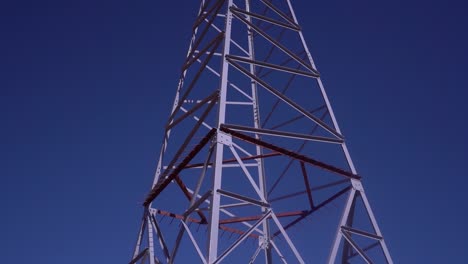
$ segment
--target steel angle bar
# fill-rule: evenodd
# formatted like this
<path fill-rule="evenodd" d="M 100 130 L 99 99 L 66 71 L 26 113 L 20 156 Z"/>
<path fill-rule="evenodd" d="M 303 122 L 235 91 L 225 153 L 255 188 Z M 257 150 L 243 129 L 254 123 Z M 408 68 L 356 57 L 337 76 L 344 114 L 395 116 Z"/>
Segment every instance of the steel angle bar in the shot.
<path fill-rule="evenodd" d="M 202 125 L 209 130 L 213 129 L 213 127 L 206 123 L 207 122 L 202 121 Z M 195 115 L 193 115 L 192 118 L 197 121 L 198 121 L 201 119 Z M 185 112 L 187 112 L 187 110 L 183 107 L 181 107 L 181 110 Z"/>
<path fill-rule="evenodd" d="M 245 175 L 249 181 L 251 185 L 254 189 L 262 201 L 265 203 L 267 202 L 264 195 L 252 177 L 250 173 L 243 162 L 240 158 L 239 154 L 237 152 L 234 147 L 230 146 L 230 149 L 236 159 L 238 163 L 241 167 Z"/>
<path fill-rule="evenodd" d="M 264 73 L 263 72 L 264 68 L 260 68 L 256 73 L 259 77 L 263 78 L 267 76 L 273 72 L 273 70 L 271 69 Z M 271 45 L 271 46 L 268 53 L 262 61 L 264 62 L 268 62 L 272 56 L 275 49 L 275 45 Z M 280 66 L 284 66 L 294 60 L 293 58 L 289 57 L 279 63 Z M 285 30 L 283 29 L 280 33 L 278 37 L 276 39 L 278 42 L 282 40 L 284 36 Z M 298 57 L 304 54 L 304 51 L 301 51 L 297 53 Z M 302 67 L 299 63 L 296 67 L 297 71 L 298 70 Z"/>
<path fill-rule="evenodd" d="M 161 174 L 161 168 L 164 157 L 167 147 L 168 141 L 171 133 L 170 129 L 169 131 L 165 131 L 158 161 L 158 163 L 154 177 L 152 185 L 153 188 L 156 185 L 160 178 Z M 173 116 L 175 111 L 179 108 L 180 91 L 184 85 L 184 82 L 186 77 L 187 71 L 183 71 L 185 72 L 181 72 L 179 80 L 177 87 L 176 94 L 171 112 L 171 117 Z M 188 50 L 186 54 L 186 58 L 187 60 L 194 49 L 193 46 L 195 42 L 196 36 L 198 32 L 198 28 L 193 30 L 193 31 Z M 200 6 L 198 14 L 202 13 L 202 6 Z M 171 118 L 167 121 L 170 122 Z M 202 0 L 202 4 L 205 2 Z"/>
<path fill-rule="evenodd" d="M 339 247 L 343 238 L 343 234 L 341 230 L 341 227 L 345 225 L 348 221 L 349 216 L 351 210 L 355 203 L 356 193 L 356 189 L 352 188 L 351 187 L 351 191 L 349 194 L 340 222 L 339 226 L 338 226 L 334 242 L 333 243 L 332 249 L 329 256 L 328 263 L 329 264 L 334 264 L 336 259 Z"/>
<path fill-rule="evenodd" d="M 266 127 L 266 125 L 269 121 L 279 104 L 282 100 L 279 98 L 277 98 L 271 109 L 263 122 L 262 127 Z M 282 88 L 281 94 L 284 94 L 290 89 L 293 82 L 297 76 L 298 75 L 291 75 L 288 81 L 283 89 Z M 264 77 L 259 77 L 260 79 Z"/>
<path fill-rule="evenodd" d="M 209 103 L 213 100 L 217 99 L 217 98 L 219 95 L 219 91 L 216 91 L 198 103 L 191 109 L 186 112 L 176 120 L 170 123 L 170 125 L 166 127 L 166 130 L 172 129 L 175 126 L 189 116 L 195 112 L 201 107 L 207 103 Z"/>
<path fill-rule="evenodd" d="M 283 45 L 259 28 L 252 23 L 245 19 L 240 13 L 235 11 L 231 9 L 232 12 L 234 16 L 249 26 L 260 35 L 262 36 L 275 46 L 291 57 L 297 62 L 314 73 L 318 75 L 319 75 L 318 71 L 313 68 L 310 64 L 304 61 L 299 57 Z"/>
<path fill-rule="evenodd" d="M 262 61 L 267 62 L 269 61 L 273 54 L 275 49 L 275 45 L 271 45 L 268 52 L 264 58 L 263 57 Z M 270 70 L 265 73 L 263 73 L 264 68 L 260 68 L 255 72 L 257 76 L 264 77 L 268 75 L 273 71 L 271 70 Z M 282 29 L 276 39 L 278 42 L 282 40 L 286 31 L 285 29 Z M 279 64 L 282 66 L 283 66 L 287 64 L 294 59 L 290 57 L 288 57 L 288 58 Z M 297 65 L 298 69 L 300 68 L 300 65 Z M 297 54 L 300 55 L 300 53 Z"/>
<path fill-rule="evenodd" d="M 337 132 L 341 134 L 341 130 L 340 129 L 333 110 L 323 84 L 320 78 L 317 78 L 317 82 L 319 86 L 323 98 L 327 106 L 328 111 L 332 120 L 334 127 Z M 355 174 L 357 173 L 354 164 L 347 148 L 346 143 L 342 144 L 342 148 L 346 157 L 349 166 L 352 172 Z M 305 50 L 309 60 L 310 64 L 315 68 L 315 64 L 307 45 L 303 36 L 302 32 L 298 32 L 303 45 L 304 50 Z M 298 22 L 295 13 L 290 0 L 286 0 L 289 7 L 291 15 L 296 24 Z M 386 251 L 387 259 L 390 259 L 390 263 L 392 261 L 390 255 Z"/>
<path fill-rule="evenodd" d="M 233 44 L 246 55 L 249 55 L 249 52 L 245 50 L 242 46 L 235 41 L 236 40 L 231 39 L 231 43 Z M 220 28 L 213 24 L 211 24 L 211 27 L 214 27 L 212 28 L 219 32 L 223 32 L 222 31 Z M 205 21 L 209 22 L 206 20 L 205 20 Z"/>
<path fill-rule="evenodd" d="M 248 156 L 252 156 L 253 154 L 249 152 L 234 142 L 231 144 L 237 149 L 243 153 Z"/>
<path fill-rule="evenodd" d="M 168 169 L 165 170 L 162 175 L 165 176 L 168 174 L 169 169 L 171 169 L 175 164 L 181 155 L 185 150 L 185 149 L 192 139 L 195 134 L 198 130 L 200 126 L 204 123 L 204 121 L 216 103 L 216 102 L 217 101 L 213 100 L 208 104 L 208 106 L 205 110 L 200 118 L 198 118 L 197 122 L 191 131 L 187 136 L 185 140 L 167 167 Z"/>
<path fill-rule="evenodd" d="M 250 259 L 249 264 L 253 264 L 258 256 L 261 250 L 262 250 L 262 246 L 260 245 L 259 245 L 253 255 Z"/>
<path fill-rule="evenodd" d="M 250 205 L 250 203 L 244 202 L 238 202 L 240 203 L 225 204 L 220 206 L 220 208 L 226 209 L 225 208 L 239 207 L 246 206 Z"/>
<path fill-rule="evenodd" d="M 229 86 L 230 86 L 240 93 L 241 94 L 247 98 L 252 101 L 254 99 L 251 96 L 246 93 L 236 85 L 234 83 L 230 82 L 229 81 Z M 220 74 L 218 72 L 208 65 L 205 67 L 212 73 L 219 78 L 220 76 Z M 201 63 L 201 60 L 198 59 L 197 61 L 200 63 Z"/>
<path fill-rule="evenodd" d="M 141 246 L 141 242 L 142 242 L 146 227 L 147 223 L 146 218 L 147 212 L 145 209 L 145 212 L 143 216 L 141 226 L 138 234 L 137 241 L 135 246 L 135 250 L 133 256 L 133 258 L 136 258 L 140 251 Z"/>
<path fill-rule="evenodd" d="M 262 73 L 261 69 L 266 69 L 266 67 L 260 67 L 258 71 L 257 70 L 256 75 L 260 77 L 260 78 L 264 78 L 271 74 L 276 69 L 269 68 L 269 70 L 263 73 Z M 294 68 L 288 67 L 288 69 L 291 69 L 296 71 L 300 73 L 301 74 L 293 74 L 288 81 L 288 86 L 297 76 L 298 75 L 303 75 L 303 71 L 300 70 L 301 66 L 302 65 L 298 65 Z M 278 64 L 273 64 L 276 65 L 282 66 L 286 68 L 285 64 L 286 65 L 294 59 L 290 58 L 289 58 Z M 314 75 L 312 75 L 310 76 L 306 75 L 306 77 L 319 78 Z M 264 62 L 268 62 L 265 60 L 261 61 Z M 274 46 L 272 46 L 273 48 L 274 50 Z"/>
<path fill-rule="evenodd" d="M 197 54 L 196 55 L 192 55 L 187 61 L 182 68 L 182 71 L 184 71 L 188 68 L 203 55 L 207 53 L 210 48 L 214 46 L 216 48 L 214 48 L 207 54 L 211 55 L 214 54 L 217 47 L 224 37 L 224 33 L 220 32 L 222 33 L 219 34 L 213 39 L 201 50 L 197 52 L 192 52 Z"/>
<path fill-rule="evenodd" d="M 216 15 L 212 15 L 208 21 L 207 20 L 207 24 L 200 34 L 197 39 L 194 43 L 191 51 L 187 57 L 187 59 L 191 58 L 193 55 L 194 51 L 198 49 L 198 47 L 205 36 L 209 30 L 212 24 L 213 24 L 216 17 Z M 225 0 L 221 0 L 217 3 L 216 8 L 214 14 L 217 14 L 223 5 L 224 1 Z"/>
<path fill-rule="evenodd" d="M 250 106 L 254 104 L 252 102 L 248 102 L 234 101 L 228 101 L 227 100 L 226 105 L 233 105 L 246 106 Z"/>
<path fill-rule="evenodd" d="M 155 264 L 162 264 L 162 262 L 155 256 L 154 258 Z M 144 260 L 143 263 L 145 263 Z"/>
<path fill-rule="evenodd" d="M 251 204 L 256 205 L 262 207 L 269 208 L 270 206 L 269 204 L 252 198 L 241 195 L 235 193 L 220 189 L 218 189 L 217 192 L 227 197 L 229 197 L 240 201 L 247 202 Z"/>
<path fill-rule="evenodd" d="M 156 213 L 165 216 L 167 216 L 176 219 L 183 220 L 185 216 L 173 213 L 172 213 L 158 209 L 150 209 Z M 244 234 L 244 231 L 243 231 L 225 226 L 221 225 L 219 227 L 220 229 L 228 232 L 235 233 L 240 235 Z M 198 220 L 193 218 L 187 217 L 186 221 L 198 224 L 203 224 Z M 258 238 L 258 236 L 251 233 L 250 237 L 254 238 Z M 253 225 L 246 224 L 247 227 L 251 227 Z M 259 230 L 255 230 L 260 233 L 262 232 Z"/>
<path fill-rule="evenodd" d="M 203 122 L 206 118 L 215 104 L 216 102 L 213 100 L 208 106 L 202 115 L 188 135 L 180 147 L 167 167 L 167 168 L 162 174 L 162 180 L 160 177 L 159 181 L 166 181 L 165 177 L 172 171 L 172 176 L 171 180 L 173 180 L 180 172 L 183 168 L 184 167 L 180 168 L 181 164 L 178 165 L 176 169 L 172 169 L 175 165 L 178 160 L 185 150 L 187 146 L 191 141 L 193 137 L 200 127 Z M 185 162 L 184 166 L 194 158 L 189 156 L 193 151 L 185 158 L 190 157 L 190 159 L 186 164 Z M 168 181 L 166 185 L 163 187 L 165 188 L 169 183 Z M 173 173 L 177 171 L 177 175 Z M 156 183 L 156 187 L 159 183 Z M 194 154 L 196 155 L 198 152 Z"/>
<path fill-rule="evenodd" d="M 228 227 L 223 225 L 219 225 L 219 227 L 220 229 L 235 233 L 243 235 L 242 234 L 245 232 L 239 230 Z M 236 215 L 232 213 L 228 210 L 220 207 L 220 211 L 230 217 L 236 217 Z M 262 230 L 256 229 L 255 230 L 255 231 L 264 236 L 265 235 Z M 242 224 L 250 228 L 252 225 L 246 222 L 242 222 Z M 251 237 L 258 238 L 258 235 L 254 234 L 252 234 L 248 236 Z M 209 200 L 207 200 L 204 202 L 208 204 L 211 206 L 211 204 Z M 197 197 L 202 197 L 199 195 L 197 195 Z"/>
<path fill-rule="evenodd" d="M 250 228 L 242 235 L 230 246 L 212 263 L 214 264 L 219 263 L 229 254 L 241 243 L 260 225 L 269 217 L 272 216 L 272 213 L 270 210 Z"/>
<path fill-rule="evenodd" d="M 274 213 L 272 211 L 271 215 L 273 219 L 273 220 L 279 229 L 279 232 L 283 235 L 289 246 L 293 252 L 299 262 L 299 263 L 304 264 L 306 264 L 305 263 L 298 251 L 294 245 L 292 241 L 286 231 L 283 227 L 281 223 Z"/>
<path fill-rule="evenodd" d="M 190 204 L 193 204 L 198 196 L 204 180 L 205 179 L 208 166 L 209 163 L 212 157 L 213 156 L 215 143 L 213 141 L 209 149 L 209 152 L 204 162 L 203 167 L 196 185 L 195 190 L 191 193 L 193 193 L 192 200 L 191 198 Z"/>
<path fill-rule="evenodd" d="M 373 264 L 372 260 L 368 257 L 365 253 L 356 243 L 351 237 L 350 235 L 345 232 L 342 232 L 342 234 L 345 239 L 359 254 L 367 263 L 368 264 Z"/>
<path fill-rule="evenodd" d="M 185 219 L 188 215 L 189 215 L 195 210 L 207 199 L 212 195 L 212 191 L 211 190 L 207 192 L 204 195 L 194 203 L 193 204 L 190 208 L 186 210 L 183 215 Z"/>
<path fill-rule="evenodd" d="M 237 164 L 224 164 L 223 163 L 222 168 L 241 168 L 241 165 Z M 256 163 L 245 163 L 244 166 L 247 167 L 258 167 L 258 164 Z M 191 166 L 191 168 L 195 169 L 199 169 L 202 167 L 200 166 Z M 212 168 L 214 166 L 212 165 L 208 165 L 208 168 Z"/>
<path fill-rule="evenodd" d="M 208 232 L 208 262 L 211 264 L 217 259 L 218 249 L 219 225 L 219 219 L 221 199 L 220 195 L 217 193 L 213 193 L 211 201 L 210 218 Z M 224 57 L 221 64 L 220 83 L 219 87 L 220 91 L 219 104 L 218 111 L 218 126 L 225 122 L 227 94 L 229 69 L 229 64 Z M 221 189 L 223 170 L 222 166 L 224 147 L 223 143 L 217 142 L 216 147 L 215 162 L 212 187 L 214 191 Z M 233 5 L 233 0 L 228 0 L 228 8 L 227 16 L 225 20 L 226 27 L 225 28 L 225 36 L 223 48 L 223 54 L 229 54 L 230 52 L 232 35 L 231 37 L 232 30 L 231 26 L 233 17 L 232 12 L 229 11 L 229 7 Z"/>
<path fill-rule="evenodd" d="M 379 240 L 383 239 L 382 237 L 377 235 L 373 234 L 360 230 L 355 229 L 347 226 L 342 226 L 341 228 L 343 232 L 347 232 L 355 234 L 366 237 L 377 240 Z"/>
<path fill-rule="evenodd" d="M 275 64 L 264 62 L 262 61 L 252 60 L 248 58 L 238 56 L 230 55 L 226 55 L 226 59 L 227 58 L 237 61 L 255 65 L 275 70 L 304 76 L 316 78 L 320 76 L 317 74 L 296 69 Z"/>
<path fill-rule="evenodd" d="M 376 233 L 378 235 L 382 237 L 382 233 L 379 227 L 375 217 L 374 215 L 366 194 L 363 189 L 358 193 L 360 194 L 366 208 L 367 213 L 369 218 Z M 380 242 L 381 247 L 387 262 L 390 264 L 394 264 L 384 239 L 382 238 Z"/>
<path fill-rule="evenodd" d="M 168 120 L 168 125 L 174 117 L 177 113 L 177 112 L 182 106 L 184 101 L 185 101 L 204 71 L 205 67 L 207 67 L 207 66 L 220 42 L 215 46 L 214 46 L 212 50 L 210 55 L 207 56 L 203 62 L 195 75 L 188 86 L 187 87 L 183 95 L 179 99 L 178 103 L 177 104 L 174 108 Z"/>
<path fill-rule="evenodd" d="M 160 243 L 161 248 L 166 258 L 166 261 L 169 262 L 170 257 L 166 242 L 165 241 L 164 237 L 160 228 L 158 224 L 154 215 L 154 214 L 151 213 L 151 217 L 152 223 L 153 226 L 156 231 L 157 236 Z"/>
<path fill-rule="evenodd" d="M 286 20 L 291 24 L 298 28 L 300 28 L 300 26 L 291 18 L 279 9 L 273 5 L 270 1 L 260 0 L 261 2 L 267 6 L 272 10 L 282 17 L 282 18 Z"/>
<path fill-rule="evenodd" d="M 149 249 L 147 248 L 146 248 L 141 252 L 134 258 L 128 263 L 130 264 L 134 264 L 136 263 L 145 256 L 147 255 Z"/>
<path fill-rule="evenodd" d="M 184 194 L 186 198 L 190 201 L 194 198 L 193 197 L 191 193 L 189 192 L 187 187 L 180 178 L 179 176 L 176 176 L 174 180 L 180 188 Z M 197 212 L 202 220 L 202 221 L 204 224 L 207 220 L 203 213 L 201 212 Z"/>
<path fill-rule="evenodd" d="M 304 184 L 306 188 L 308 199 L 310 206 L 311 210 L 312 209 L 315 207 L 314 204 L 311 190 L 308 176 L 306 168 L 304 162 L 300 162 L 302 174 L 304 179 Z"/>
<path fill-rule="evenodd" d="M 224 124 L 223 126 L 236 131 L 248 132 L 258 134 L 273 136 L 283 137 L 296 139 L 313 141 L 339 144 L 343 143 L 343 140 L 317 136 L 313 136 L 309 135 L 290 132 L 274 130 L 257 128 L 228 124 Z"/>
<path fill-rule="evenodd" d="M 360 179 L 360 176 L 344 170 L 314 159 L 285 149 L 266 142 L 246 135 L 232 130 L 225 127 L 221 125 L 221 131 L 228 133 L 235 137 L 254 144 L 259 145 L 263 147 L 283 154 L 283 155 L 291 157 L 295 159 L 329 171 L 348 178 L 356 179 Z"/>
<path fill-rule="evenodd" d="M 273 153 L 269 153 L 261 155 L 250 155 L 252 156 L 241 157 L 241 160 L 244 161 L 252 160 L 262 158 L 266 158 L 273 157 L 281 155 L 280 153 L 276 152 L 271 152 Z M 198 163 L 194 164 L 190 164 L 185 167 L 186 168 L 188 168 L 199 167 L 203 165 L 203 163 Z M 225 159 L 223 162 L 223 164 L 235 162 L 238 161 L 234 158 L 230 159 Z M 213 163 L 209 163 L 208 165 L 213 165 Z"/>
<path fill-rule="evenodd" d="M 205 202 L 207 198 L 208 198 L 212 195 L 212 191 L 210 190 L 202 196 L 200 197 L 198 201 L 194 202 L 194 201 L 195 200 L 191 199 L 190 207 L 183 215 L 182 223 L 183 227 L 180 227 L 179 232 L 176 239 L 175 245 L 172 252 L 170 257 L 171 263 L 173 263 L 179 248 L 182 238 L 184 234 L 184 231 L 187 231 L 197 251 L 202 259 L 203 261 L 204 259 L 203 254 L 201 254 L 201 252 L 199 248 L 190 231 L 186 225 L 185 222 L 187 222 L 188 217 L 193 211 L 199 207 L 201 203 Z M 205 219 L 205 223 L 207 222 Z"/>
<path fill-rule="evenodd" d="M 216 52 L 212 55 L 220 57 L 223 55 L 221 53 L 217 52 Z M 200 51 L 196 50 L 195 53 L 197 54 L 202 53 Z M 210 54 L 210 52 L 206 52 L 203 54 L 208 55 Z M 198 58 L 197 61 L 200 61 Z"/>
<path fill-rule="evenodd" d="M 258 14 L 246 11 L 236 7 L 233 7 L 232 10 L 234 10 L 247 16 L 249 16 L 278 26 L 296 31 L 300 31 L 301 30 L 298 26 L 290 24 L 291 23 L 286 23 L 279 21 L 276 20 L 263 15 Z"/>
<path fill-rule="evenodd" d="M 338 138 L 343 139 L 343 136 L 324 122 L 318 118 L 311 114 L 299 105 L 290 99 L 279 92 L 274 88 L 264 81 L 256 76 L 252 74 L 244 68 L 232 60 L 231 59 L 227 59 L 228 62 L 237 69 L 244 74 L 254 80 L 271 93 L 293 108 L 300 113 L 304 115 L 329 132 L 334 135 Z"/>
<path fill-rule="evenodd" d="M 151 216 L 149 215 L 147 215 L 147 221 L 150 223 L 147 225 L 148 231 L 148 252 L 147 256 L 146 254 L 144 255 L 149 257 L 149 264 L 155 264 L 155 260 L 154 243 L 154 233 L 153 226 L 154 225 L 150 224 L 151 220 Z"/>
<path fill-rule="evenodd" d="M 176 238 L 175 244 L 172 250 L 170 257 L 170 262 L 171 264 L 175 262 L 175 258 L 176 256 L 181 243 L 181 241 L 185 232 L 185 230 L 183 226 L 180 226 L 178 234 Z M 183 222 L 184 222 L 184 220 L 180 221 Z"/>
<path fill-rule="evenodd" d="M 185 230 L 189 236 L 199 256 L 203 262 L 204 264 L 208 263 L 207 262 L 205 258 L 198 245 L 198 244 L 193 236 L 193 235 L 189 228 L 184 221 L 181 221 L 181 223 L 183 226 Z"/>
<path fill-rule="evenodd" d="M 222 168 L 242 168 L 242 166 L 246 167 L 258 167 L 258 164 L 256 163 L 246 163 L 241 166 L 242 165 L 236 164 L 223 164 Z"/>
<path fill-rule="evenodd" d="M 270 243 L 273 247 L 276 252 L 280 258 L 282 260 L 283 264 L 287 264 L 287 262 L 284 256 L 281 252 L 278 247 L 274 241 L 270 240 Z"/>
<path fill-rule="evenodd" d="M 192 203 L 194 197 L 192 195 L 189 191 L 187 187 L 180 178 L 179 176 L 176 176 L 174 180 L 175 180 L 178 186 L 179 186 L 186 197 Z M 200 216 L 202 223 L 206 223 L 207 221 L 207 219 L 203 212 L 198 211 L 197 214 Z"/>
<path fill-rule="evenodd" d="M 240 217 L 235 217 L 227 219 L 221 220 L 220 223 L 224 224 L 228 224 L 242 222 L 254 221 L 259 219 L 263 216 L 261 215 L 254 215 L 256 216 Z M 285 217 L 289 217 L 303 215 L 309 211 L 293 211 L 291 212 L 285 212 L 276 214 L 276 216 L 280 218 Z"/>
<path fill-rule="evenodd" d="M 158 183 L 154 187 L 150 192 L 144 202 L 143 206 L 148 206 L 169 184 L 182 170 L 198 153 L 212 138 L 216 134 L 216 129 L 212 129 L 200 142 L 190 153 L 177 167 L 167 178 L 164 178 Z"/>
<path fill-rule="evenodd" d="M 206 18 L 217 8 L 220 3 L 218 2 L 225 2 L 223 1 L 219 1 L 212 6 L 211 7 L 208 11 L 206 11 L 211 1 L 212 0 L 207 0 L 204 4 L 202 8 L 199 13 L 199 15 L 195 21 L 193 27 L 192 25 L 192 30 L 195 30 L 203 21 Z"/>
<path fill-rule="evenodd" d="M 198 14 L 201 15 L 199 14 L 207 12 L 206 10 L 209 6 L 209 5 L 211 2 L 211 0 L 202 0 L 201 3 L 202 1 L 201 5 L 200 10 Z"/>

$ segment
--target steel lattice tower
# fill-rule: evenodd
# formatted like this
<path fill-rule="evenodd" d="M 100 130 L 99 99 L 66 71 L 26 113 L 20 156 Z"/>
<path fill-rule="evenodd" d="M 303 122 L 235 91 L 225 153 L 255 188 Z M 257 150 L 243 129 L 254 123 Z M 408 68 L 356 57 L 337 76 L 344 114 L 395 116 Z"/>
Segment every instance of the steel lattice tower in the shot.
<path fill-rule="evenodd" d="M 202 0 L 193 28 L 189 49 L 182 67 L 173 107 L 165 128 L 164 137 L 152 188 L 144 202 L 144 213 L 134 253 L 130 263 L 318 263 L 393 263 L 373 213 L 337 122 L 319 74 L 305 41 L 290 0 Z"/>

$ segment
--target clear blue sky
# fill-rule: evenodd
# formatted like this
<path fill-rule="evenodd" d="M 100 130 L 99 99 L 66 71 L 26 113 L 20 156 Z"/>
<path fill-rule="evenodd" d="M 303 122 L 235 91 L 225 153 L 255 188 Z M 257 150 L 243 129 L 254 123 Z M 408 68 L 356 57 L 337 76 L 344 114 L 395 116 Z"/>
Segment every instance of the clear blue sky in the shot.
<path fill-rule="evenodd" d="M 0 5 L 0 172 L 1 182 L 0 253 L 3 263 L 124 263 L 129 260 L 142 212 L 141 203 L 151 183 L 163 128 L 173 97 L 181 63 L 185 54 L 198 1 L 105 1 L 19 1 L 3 1 Z M 468 210 L 466 188 L 468 177 L 466 166 L 468 159 L 467 89 L 468 53 L 468 4 L 464 1 L 451 0 L 373 1 L 368 0 L 294 1 L 300 23 L 322 76 L 342 128 L 391 252 L 396 263 L 464 263 L 466 259 Z"/>

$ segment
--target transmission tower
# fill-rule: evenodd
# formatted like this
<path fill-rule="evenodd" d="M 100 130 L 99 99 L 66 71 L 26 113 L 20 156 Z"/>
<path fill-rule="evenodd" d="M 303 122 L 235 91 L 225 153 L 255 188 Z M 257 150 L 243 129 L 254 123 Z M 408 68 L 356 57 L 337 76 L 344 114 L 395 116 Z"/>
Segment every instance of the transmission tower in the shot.
<path fill-rule="evenodd" d="M 142 222 L 131 263 L 393 263 L 373 213 L 337 122 L 318 71 L 307 46 L 290 0 L 203 0 L 193 26 L 192 36 L 186 58 L 182 65 L 180 79 L 171 113 L 165 126 L 164 136 L 152 187 L 145 200 Z"/>

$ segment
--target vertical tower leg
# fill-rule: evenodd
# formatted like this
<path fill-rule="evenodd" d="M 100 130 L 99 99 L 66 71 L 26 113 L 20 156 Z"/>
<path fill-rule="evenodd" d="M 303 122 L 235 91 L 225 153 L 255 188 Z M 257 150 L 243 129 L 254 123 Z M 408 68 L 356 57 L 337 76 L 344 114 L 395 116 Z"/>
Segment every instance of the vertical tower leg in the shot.
<path fill-rule="evenodd" d="M 222 177 L 223 156 L 224 146 L 222 142 L 220 142 L 220 132 L 218 129 L 217 136 L 217 143 L 215 153 L 215 168 L 213 184 L 213 191 L 211 203 L 209 231 L 208 252 L 208 263 L 210 264 L 215 262 L 218 256 L 219 219 L 220 213 L 220 195 L 217 191 L 221 189 Z M 229 64 L 224 56 L 230 53 L 231 37 L 231 26 L 233 17 L 230 8 L 233 4 L 233 0 L 228 0 L 228 6 L 226 16 L 226 21 L 223 52 L 223 60 L 221 73 L 219 105 L 218 122 L 218 127 L 225 122 L 226 108 L 226 103 L 228 80 Z"/>
<path fill-rule="evenodd" d="M 151 223 L 151 217 L 149 213 L 148 213 L 146 217 L 147 226 L 148 230 L 148 247 L 149 263 L 151 264 L 155 264 L 154 244 L 154 234 L 153 227 Z"/>
<path fill-rule="evenodd" d="M 143 204 L 145 211 L 131 263 L 175 263 L 176 252 L 180 251 L 178 262 L 193 261 L 192 257 L 199 257 L 203 263 L 216 264 L 250 257 L 250 263 L 262 262 L 269 264 L 276 262 L 288 263 L 288 259 L 295 259 L 300 264 L 317 257 L 310 247 L 314 240 L 323 241 L 318 231 L 313 236 L 293 228 L 299 224 L 312 224 L 304 221 L 316 216 L 323 207 L 349 192 L 328 263 L 334 263 L 341 255 L 341 264 L 348 264 L 353 257 L 361 257 L 367 263 L 373 263 L 365 252 L 372 247 L 361 249 L 353 239 L 360 236 L 375 240 L 373 246 L 380 245 L 387 262 L 393 264 L 346 145 L 321 79 L 305 41 L 290 0 L 279 1 L 263 0 L 202 0 L 198 15 L 192 29 L 192 36 L 188 53 L 182 69 L 171 114 L 165 126 L 164 137 L 152 188 Z M 359 222 L 357 202 L 362 202 L 373 230 L 368 232 L 354 228 Z M 171 224 L 160 221 L 165 217 L 182 220 L 178 233 L 163 231 Z M 319 170 L 332 177 L 309 182 L 308 170 Z M 335 159 L 328 159 L 329 149 L 345 154 Z M 232 243 L 222 235 L 226 232 L 240 237 Z M 197 140 L 205 128 L 211 130 L 201 141 Z M 250 239 L 259 243 L 253 247 L 244 242 Z M 208 231 L 198 233 L 190 223 Z M 207 145 L 211 141 L 208 156 L 202 156 Z M 185 241 L 192 242 L 192 251 L 186 249 Z M 163 250 L 155 249 L 156 238 Z M 286 168 L 280 173 L 276 169 L 284 164 Z M 310 239 L 312 243 L 303 243 L 305 238 Z M 206 245 L 206 249 L 200 248 L 200 243 Z M 201 171 L 200 179 L 194 178 Z M 210 111 L 218 106 L 218 112 Z M 337 176 L 346 177 L 336 181 Z M 323 190 L 322 195 L 314 194 Z"/>
<path fill-rule="evenodd" d="M 259 247 L 263 249 L 265 256 L 265 263 L 268 264 L 272 263 L 272 247 L 270 244 L 270 235 L 269 218 L 263 224 L 263 229 L 264 237 L 259 240 Z M 253 102 L 253 118 L 255 128 L 261 128 L 260 120 L 259 99 L 258 93 L 257 84 L 252 78 L 251 81 L 251 86 Z M 262 194 L 267 201 L 268 197 L 265 169 L 263 159 L 258 159 L 257 164 L 258 168 L 259 186 Z M 248 34 L 249 57 L 251 60 L 255 60 L 255 53 L 254 36 L 253 31 L 250 27 L 246 27 L 248 28 L 247 36 Z M 245 0 L 246 9 L 247 13 L 251 11 L 251 0 Z M 264 154 L 260 146 L 256 146 L 256 153 L 258 157 Z M 256 68 L 254 64 L 250 64 L 250 74 L 255 75 Z M 262 214 L 266 214 L 267 210 L 264 208 L 262 208 Z M 251 16 L 247 16 L 247 21 L 252 22 Z M 255 134 L 256 139 L 260 139 L 260 135 Z"/>

